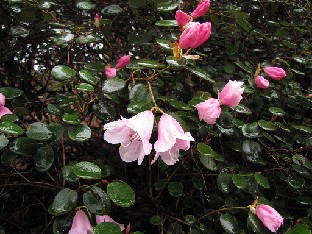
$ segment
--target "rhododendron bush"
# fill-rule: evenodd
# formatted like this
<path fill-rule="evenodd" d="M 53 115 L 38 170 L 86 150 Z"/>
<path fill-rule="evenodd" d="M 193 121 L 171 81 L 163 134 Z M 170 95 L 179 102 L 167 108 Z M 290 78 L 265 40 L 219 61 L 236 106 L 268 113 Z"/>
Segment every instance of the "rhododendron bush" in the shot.
<path fill-rule="evenodd" d="M 76 1 L 28 1 L 6 0 L 0 3 L 0 54 L 0 148 L 1 152 L 0 185 L 1 212 L 0 219 L 0 233 L 70 233 L 74 234 L 145 233 L 289 233 L 310 234 L 312 226 L 312 115 L 311 4 L 307 1 L 184 1 L 180 0 Z"/>

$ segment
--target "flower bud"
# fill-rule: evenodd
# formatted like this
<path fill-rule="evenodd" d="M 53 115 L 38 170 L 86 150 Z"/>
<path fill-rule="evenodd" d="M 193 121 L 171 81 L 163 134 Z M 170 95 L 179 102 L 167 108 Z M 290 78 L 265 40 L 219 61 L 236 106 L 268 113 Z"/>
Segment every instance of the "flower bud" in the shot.
<path fill-rule="evenodd" d="M 209 99 L 196 105 L 197 111 L 198 111 L 199 119 L 204 121 L 208 124 L 214 124 L 216 123 L 216 119 L 219 118 L 219 117 L 221 113 L 220 103 L 218 99 L 210 98 Z"/>
<path fill-rule="evenodd" d="M 262 76 L 257 76 L 255 79 L 255 83 L 258 88 L 263 88 L 265 89 L 269 87 L 269 81 Z"/>
<path fill-rule="evenodd" d="M 111 78 L 116 77 L 116 71 L 117 73 L 116 68 L 107 67 L 106 69 L 105 67 L 105 74 L 107 78 Z"/>
<path fill-rule="evenodd" d="M 185 26 L 189 21 L 191 17 L 186 13 L 180 10 L 178 10 L 177 12 L 176 10 L 175 18 L 177 22 L 179 25 L 180 26 Z"/>
<path fill-rule="evenodd" d="M 183 32 L 180 37 L 179 43 L 179 47 L 182 49 L 192 48 L 196 48 L 202 44 L 207 40 L 209 39 L 211 32 L 211 24 L 212 23 L 208 22 L 201 24 L 197 22 L 191 22 L 186 28 Z"/>
<path fill-rule="evenodd" d="M 257 217 L 261 220 L 264 226 L 268 228 L 271 232 L 276 232 L 280 227 L 283 223 L 283 218 L 275 209 L 268 205 L 262 205 L 262 204 L 256 206 L 256 213 Z"/>
<path fill-rule="evenodd" d="M 193 18 L 197 18 L 204 15 L 208 10 L 210 6 L 210 0 L 202 0 L 198 5 L 194 11 L 193 11 L 191 15 Z"/>
<path fill-rule="evenodd" d="M 286 73 L 284 69 L 277 67 L 265 67 L 264 70 L 265 73 L 270 77 L 275 80 L 279 80 L 285 77 L 286 77 Z"/>
<path fill-rule="evenodd" d="M 130 63 L 130 59 L 131 59 L 130 55 L 124 55 L 117 61 L 117 65 L 114 67 L 117 69 L 121 69 L 125 67 Z"/>
<path fill-rule="evenodd" d="M 234 107 L 237 106 L 242 98 L 242 94 L 244 90 L 243 86 L 242 88 L 243 82 L 239 82 L 235 80 L 234 81 L 230 80 L 229 81 L 220 93 L 220 99 L 222 103 L 222 104 L 226 105 L 230 107 Z"/>

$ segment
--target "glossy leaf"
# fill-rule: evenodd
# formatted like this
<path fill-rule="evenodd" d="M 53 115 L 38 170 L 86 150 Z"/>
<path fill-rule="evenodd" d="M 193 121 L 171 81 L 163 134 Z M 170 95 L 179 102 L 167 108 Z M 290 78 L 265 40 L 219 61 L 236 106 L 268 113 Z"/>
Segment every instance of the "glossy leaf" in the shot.
<path fill-rule="evenodd" d="M 199 67 L 195 67 L 193 68 L 189 68 L 189 71 L 194 74 L 203 79 L 211 83 L 215 83 L 215 81 L 214 81 L 209 73 L 203 69 Z"/>
<path fill-rule="evenodd" d="M 272 114 L 279 116 L 283 116 L 285 113 L 286 112 L 282 109 L 278 107 L 270 107 L 269 110 Z"/>
<path fill-rule="evenodd" d="M 53 147 L 47 146 L 45 147 L 40 147 L 34 157 L 34 161 L 36 170 L 42 172 L 46 171 L 52 166 L 54 159 L 54 152 L 52 148 Z"/>
<path fill-rule="evenodd" d="M 77 163 L 76 164 L 72 166 L 73 172 L 79 177 L 84 179 L 93 180 L 100 179 L 101 177 L 101 168 L 98 166 L 90 162 L 84 161 Z"/>
<path fill-rule="evenodd" d="M 103 85 L 102 90 L 105 93 L 113 93 L 121 90 L 126 86 L 126 82 L 124 80 L 117 78 L 110 78 L 105 81 Z"/>
<path fill-rule="evenodd" d="M 244 124 L 242 128 L 242 132 L 245 137 L 251 138 L 255 138 L 260 137 L 260 130 L 259 130 L 257 122 L 255 122 L 248 124 Z"/>
<path fill-rule="evenodd" d="M 0 87 L 0 93 L 2 93 L 6 98 L 7 99 L 13 99 L 18 97 L 22 95 L 23 93 L 23 91 L 17 88 L 7 87 Z"/>
<path fill-rule="evenodd" d="M 132 188 L 126 183 L 122 181 L 116 180 L 107 185 L 107 193 L 110 198 L 114 204 L 115 203 L 118 206 L 123 207 L 127 207 L 132 206 L 135 202 L 135 194 Z"/>
<path fill-rule="evenodd" d="M 175 20 L 160 20 L 155 23 L 156 26 L 167 27 L 177 27 L 178 25 L 177 21 Z"/>
<path fill-rule="evenodd" d="M 91 213 L 99 215 L 104 215 L 109 213 L 111 206 L 110 201 L 108 196 L 103 190 L 98 187 L 94 187 L 91 187 L 89 191 L 83 194 L 83 201 L 86 206 Z"/>
<path fill-rule="evenodd" d="M 53 137 L 53 133 L 49 130 L 47 125 L 43 123 L 39 122 L 38 122 L 31 124 L 26 133 L 26 135 L 30 138 L 40 141 L 43 141 L 51 139 Z"/>
<path fill-rule="evenodd" d="M 75 75 L 76 75 L 76 71 L 69 67 L 65 65 L 58 65 L 54 67 L 51 72 L 52 77 L 59 81 L 68 81 L 72 80 Z"/>
<path fill-rule="evenodd" d="M 224 193 L 230 193 L 234 188 L 234 184 L 233 184 L 231 175 L 229 175 L 225 173 L 219 173 L 217 180 L 218 187 L 221 192 Z"/>
<path fill-rule="evenodd" d="M 16 135 L 20 135 L 24 132 L 22 128 L 16 124 L 11 122 L 5 121 L 4 122 L 0 122 L 0 132 L 5 133 L 3 134 Z"/>
<path fill-rule="evenodd" d="M 37 153 L 37 149 L 39 148 L 39 144 L 33 139 L 26 137 L 21 137 L 17 138 L 9 144 L 9 149 L 16 154 L 24 156 L 35 155 L 33 154 Z"/>
<path fill-rule="evenodd" d="M 68 213 L 71 209 L 72 210 L 76 202 L 78 197 L 77 192 L 72 190 L 68 188 L 65 188 L 59 192 L 54 199 L 53 203 L 52 204 L 49 208 L 48 211 L 51 215 L 56 216 L 60 216 L 60 215 Z"/>
<path fill-rule="evenodd" d="M 96 85 L 97 81 L 97 79 L 90 71 L 85 69 L 81 69 L 80 71 L 79 69 L 79 75 L 81 79 L 88 83 L 92 85 Z"/>
<path fill-rule="evenodd" d="M 64 115 L 63 115 L 62 119 L 65 123 L 72 124 L 80 124 L 80 120 L 78 114 L 76 113 L 69 113 Z"/>
<path fill-rule="evenodd" d="M 263 187 L 267 189 L 271 188 L 270 187 L 270 185 L 268 179 L 264 176 L 259 173 L 255 173 L 254 176 L 258 184 L 259 184 Z"/>
<path fill-rule="evenodd" d="M 226 232 L 226 233 L 230 233 L 235 234 L 233 233 L 238 233 L 239 229 L 239 227 L 237 219 L 233 216 L 229 214 L 222 214 L 219 219 L 223 228 Z"/>
<path fill-rule="evenodd" d="M 110 5 L 106 7 L 101 10 L 101 13 L 105 15 L 105 14 L 109 15 L 113 15 L 121 13 L 124 11 L 119 5 Z"/>
<path fill-rule="evenodd" d="M 232 180 L 235 186 L 240 189 L 245 189 L 247 186 L 247 180 L 244 176 L 237 174 L 236 174 L 232 176 Z"/>
<path fill-rule="evenodd" d="M 120 228 L 117 224 L 110 222 L 104 222 L 95 226 L 93 234 L 123 234 L 123 232 L 121 232 Z"/>

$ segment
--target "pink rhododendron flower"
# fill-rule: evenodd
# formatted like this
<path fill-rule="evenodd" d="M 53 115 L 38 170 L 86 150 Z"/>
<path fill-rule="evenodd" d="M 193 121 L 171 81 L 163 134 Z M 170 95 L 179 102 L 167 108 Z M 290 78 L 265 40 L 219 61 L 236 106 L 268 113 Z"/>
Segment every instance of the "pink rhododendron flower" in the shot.
<path fill-rule="evenodd" d="M 243 82 L 239 82 L 235 80 L 234 81 L 230 80 L 229 81 L 225 86 L 222 91 L 221 91 L 219 96 L 222 103 L 222 104 L 226 105 L 230 107 L 234 107 L 237 106 L 242 98 L 242 94 L 244 90 L 243 86 L 242 88 Z"/>
<path fill-rule="evenodd" d="M 178 160 L 179 154 L 180 149 L 184 150 L 188 150 L 190 147 L 190 141 L 194 141 L 194 140 L 190 133 L 183 130 L 181 126 L 172 116 L 167 114 L 163 114 L 160 119 L 158 125 L 158 139 L 155 143 L 154 146 L 156 153 L 155 157 L 152 163 L 154 163 L 157 159 L 160 156 L 164 162 L 168 165 L 172 165 Z"/>
<path fill-rule="evenodd" d="M 283 218 L 275 209 L 268 205 L 262 205 L 262 204 L 256 206 L 256 214 L 258 217 L 267 228 L 272 232 L 276 232 L 283 223 Z"/>
<path fill-rule="evenodd" d="M 202 0 L 198 5 L 194 11 L 193 11 L 191 15 L 193 18 L 197 18 L 204 15 L 208 10 L 210 6 L 210 0 Z"/>
<path fill-rule="evenodd" d="M 220 103 L 218 99 L 210 98 L 209 99 L 196 105 L 196 106 L 200 120 L 204 120 L 207 124 L 214 124 L 216 123 L 216 119 L 220 117 L 221 111 Z"/>
<path fill-rule="evenodd" d="M 192 48 L 196 48 L 202 44 L 207 40 L 208 40 L 211 34 L 211 23 L 209 22 L 203 23 L 201 24 L 197 22 L 191 22 L 182 33 L 180 37 L 179 43 L 179 47 L 182 49 Z"/>
<path fill-rule="evenodd" d="M 12 114 L 12 113 L 8 108 L 4 106 L 5 104 L 5 97 L 1 92 L 0 95 L 0 118 L 5 115 L 8 114 Z"/>
<path fill-rule="evenodd" d="M 279 80 L 285 77 L 286 77 L 286 73 L 284 69 L 277 67 L 265 67 L 264 70 L 265 73 L 270 77 L 275 80 Z"/>
<path fill-rule="evenodd" d="M 72 225 L 70 230 L 68 234 L 93 234 L 93 229 L 87 216 L 82 210 L 78 210 L 80 211 L 77 211 L 74 217 Z"/>
<path fill-rule="evenodd" d="M 108 215 L 104 215 L 102 216 L 96 215 L 96 223 L 99 224 L 105 222 L 111 222 L 116 224 L 119 225 L 119 226 L 122 232 L 125 229 L 124 224 L 122 224 L 118 223 L 109 216 Z"/>
<path fill-rule="evenodd" d="M 149 142 L 152 132 L 154 120 L 154 114 L 150 111 L 144 111 L 136 115 L 129 119 L 121 117 L 121 120 L 119 120 L 105 124 L 104 127 L 105 132 L 104 134 L 104 138 L 108 143 L 115 144 L 121 144 L 119 151 L 122 160 L 126 162 L 131 162 L 137 160 L 139 165 L 141 165 L 145 155 L 149 155 L 152 149 L 152 144 Z"/>
<path fill-rule="evenodd" d="M 116 66 L 114 67 L 117 69 L 121 69 L 125 67 L 130 63 L 130 59 L 131 59 L 130 55 L 123 55 L 118 61 Z"/>
<path fill-rule="evenodd" d="M 180 10 L 178 10 L 177 12 L 176 10 L 175 18 L 177 22 L 179 25 L 180 26 L 185 26 L 189 21 L 191 17 L 186 13 Z"/>
<path fill-rule="evenodd" d="M 264 89 L 269 87 L 269 81 L 262 76 L 257 76 L 255 79 L 255 85 L 256 83 L 257 87 L 261 88 L 265 88 Z"/>
<path fill-rule="evenodd" d="M 111 78 L 116 77 L 116 72 L 117 72 L 116 68 L 107 67 L 106 69 L 105 67 L 105 74 L 107 78 Z"/>

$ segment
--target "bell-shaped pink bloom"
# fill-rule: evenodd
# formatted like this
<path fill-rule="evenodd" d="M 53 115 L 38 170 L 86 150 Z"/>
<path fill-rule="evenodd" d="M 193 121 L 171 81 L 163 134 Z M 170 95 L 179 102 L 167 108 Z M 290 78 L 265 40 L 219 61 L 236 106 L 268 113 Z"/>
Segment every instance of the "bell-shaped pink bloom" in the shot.
<path fill-rule="evenodd" d="M 265 73 L 270 77 L 275 80 L 279 80 L 285 77 L 286 77 L 286 73 L 284 69 L 277 67 L 265 67 L 264 70 Z"/>
<path fill-rule="evenodd" d="M 243 82 L 239 82 L 235 80 L 234 81 L 230 80 L 229 81 L 224 87 L 220 93 L 219 96 L 222 103 L 222 104 L 226 105 L 230 107 L 233 107 L 237 106 L 242 98 L 242 94 L 244 90 L 243 86 L 242 88 Z"/>
<path fill-rule="evenodd" d="M 268 205 L 264 205 L 262 204 L 256 206 L 256 213 L 257 217 L 261 220 L 264 226 L 268 228 L 271 232 L 276 232 L 280 227 L 283 223 L 283 218 L 275 209 Z"/>
<path fill-rule="evenodd" d="M 214 124 L 216 123 L 216 119 L 220 117 L 221 111 L 220 103 L 218 99 L 210 98 L 209 99 L 196 105 L 197 111 L 198 111 L 199 119 L 204 121 L 208 124 Z"/>
<path fill-rule="evenodd" d="M 12 113 L 8 108 L 4 106 L 5 104 L 5 97 L 1 92 L 0 95 L 0 118 L 5 115 L 8 114 L 12 114 Z"/>
<path fill-rule="evenodd" d="M 177 12 L 176 10 L 175 18 L 177 22 L 179 25 L 180 26 L 184 26 L 189 22 L 191 17 L 186 13 L 180 10 L 178 10 Z"/>
<path fill-rule="evenodd" d="M 116 68 L 107 67 L 106 69 L 105 67 L 105 74 L 107 78 L 111 78 L 116 77 L 116 72 L 117 72 Z"/>
<path fill-rule="evenodd" d="M 108 143 L 115 144 L 121 144 L 119 151 L 122 160 L 126 162 L 131 162 L 137 160 L 139 165 L 141 165 L 145 155 L 149 155 L 152 149 L 152 145 L 149 141 L 152 133 L 154 121 L 154 114 L 150 111 L 144 111 L 136 115 L 129 119 L 121 117 L 121 120 L 119 120 L 105 124 L 104 127 L 105 132 L 104 134 L 104 138 Z"/>
<path fill-rule="evenodd" d="M 255 79 L 255 84 L 256 84 L 258 88 L 263 88 L 265 89 L 269 87 L 269 81 L 262 76 L 257 76 Z"/>
<path fill-rule="evenodd" d="M 201 24 L 197 22 L 191 22 L 182 33 L 180 37 L 179 43 L 179 47 L 182 49 L 192 48 L 196 48 L 202 44 L 207 40 L 208 40 L 211 34 L 211 23 L 209 22 L 203 23 Z"/>
<path fill-rule="evenodd" d="M 198 5 L 195 10 L 191 13 L 191 15 L 193 18 L 197 18 L 204 15 L 208 10 L 210 6 L 210 0 L 202 0 Z"/>
<path fill-rule="evenodd" d="M 130 59 L 131 59 L 130 55 L 124 55 L 117 61 L 117 65 L 114 67 L 117 69 L 121 69 L 125 67 L 130 63 Z"/>
<path fill-rule="evenodd" d="M 87 216 L 82 210 L 80 210 L 75 214 L 71 228 L 68 234 L 93 234 L 93 229 Z"/>
<path fill-rule="evenodd" d="M 194 139 L 189 132 L 184 132 L 181 126 L 172 116 L 167 114 L 163 114 L 160 119 L 158 125 L 158 139 L 155 143 L 154 146 L 156 153 L 155 157 L 152 163 L 154 163 L 157 159 L 160 156 L 164 162 L 168 165 L 173 165 L 178 160 L 179 154 L 179 150 L 188 150 L 190 147 L 190 141 L 194 141 Z"/>
<path fill-rule="evenodd" d="M 105 222 L 111 222 L 116 224 L 119 225 L 121 231 L 123 231 L 125 229 L 124 224 L 122 224 L 118 223 L 109 216 L 108 215 L 104 215 L 102 216 L 96 215 L 96 223 L 99 224 Z"/>

